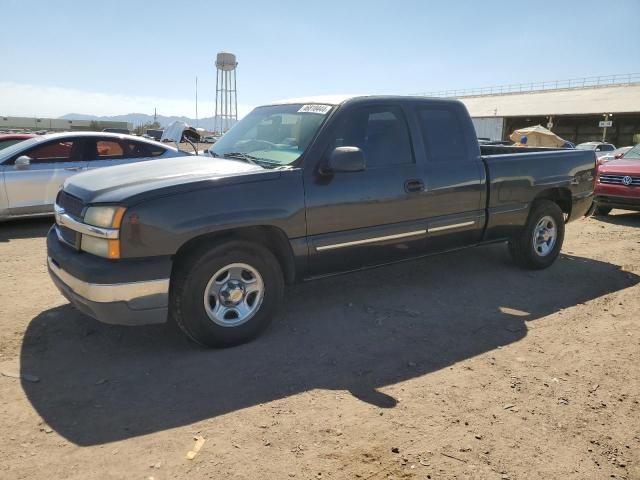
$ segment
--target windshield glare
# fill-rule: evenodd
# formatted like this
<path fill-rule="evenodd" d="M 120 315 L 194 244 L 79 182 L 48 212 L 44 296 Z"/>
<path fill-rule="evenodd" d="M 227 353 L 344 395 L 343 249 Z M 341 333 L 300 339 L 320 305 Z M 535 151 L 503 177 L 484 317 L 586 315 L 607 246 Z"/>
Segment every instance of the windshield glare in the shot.
<path fill-rule="evenodd" d="M 626 153 L 621 157 L 625 159 L 629 159 L 640 160 L 640 144 L 638 144 L 631 149 Z"/>
<path fill-rule="evenodd" d="M 212 146 L 209 150 L 212 156 L 224 157 L 234 154 L 244 154 L 262 166 L 284 166 L 293 163 L 302 155 L 333 107 L 323 105 L 311 106 L 300 104 L 286 105 L 268 106 L 256 108 L 239 122 Z"/>

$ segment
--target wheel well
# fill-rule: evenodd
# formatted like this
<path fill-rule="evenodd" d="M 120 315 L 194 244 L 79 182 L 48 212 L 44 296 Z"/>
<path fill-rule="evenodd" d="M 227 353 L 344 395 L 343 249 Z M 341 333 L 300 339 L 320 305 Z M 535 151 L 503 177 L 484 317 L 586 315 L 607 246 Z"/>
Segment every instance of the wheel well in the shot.
<path fill-rule="evenodd" d="M 286 235 L 283 231 L 276 227 L 270 226 L 252 226 L 214 232 L 202 235 L 191 239 L 181 246 L 174 255 L 174 265 L 178 262 L 190 252 L 207 244 L 217 243 L 234 239 L 247 241 L 259 244 L 269 249 L 274 255 L 280 264 L 284 276 L 285 282 L 289 284 L 294 282 L 296 274 L 295 269 L 295 263 L 292 250 Z"/>
<path fill-rule="evenodd" d="M 570 190 L 566 188 L 552 188 L 541 192 L 536 196 L 533 202 L 534 203 L 539 200 L 544 199 L 552 201 L 557 204 L 564 213 L 569 216 L 571 215 L 572 203 L 572 198 Z"/>

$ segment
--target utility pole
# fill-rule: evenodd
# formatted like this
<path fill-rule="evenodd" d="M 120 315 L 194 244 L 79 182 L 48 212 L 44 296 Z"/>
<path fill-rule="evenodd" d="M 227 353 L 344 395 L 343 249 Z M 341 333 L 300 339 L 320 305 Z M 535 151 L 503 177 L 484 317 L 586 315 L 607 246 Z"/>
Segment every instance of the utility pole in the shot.
<path fill-rule="evenodd" d="M 613 114 L 612 114 L 607 113 L 602 115 L 605 117 L 605 122 L 603 130 L 602 142 L 605 143 L 606 141 L 607 126 L 608 124 L 609 118 L 613 116 Z"/>
<path fill-rule="evenodd" d="M 195 80 L 195 103 L 196 123 L 196 127 L 200 126 L 199 125 L 198 110 L 198 78 L 196 75 Z"/>

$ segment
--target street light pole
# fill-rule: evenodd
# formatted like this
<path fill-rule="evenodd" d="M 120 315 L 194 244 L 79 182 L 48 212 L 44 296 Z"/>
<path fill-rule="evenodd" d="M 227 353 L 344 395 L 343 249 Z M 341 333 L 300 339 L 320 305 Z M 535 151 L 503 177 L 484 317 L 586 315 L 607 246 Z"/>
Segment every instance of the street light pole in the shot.
<path fill-rule="evenodd" d="M 606 142 L 606 138 L 607 128 L 606 123 L 605 124 L 603 131 L 602 142 L 604 143 Z M 608 121 L 610 116 L 612 117 L 614 115 L 607 113 L 602 115 L 605 117 L 605 122 L 609 122 Z"/>

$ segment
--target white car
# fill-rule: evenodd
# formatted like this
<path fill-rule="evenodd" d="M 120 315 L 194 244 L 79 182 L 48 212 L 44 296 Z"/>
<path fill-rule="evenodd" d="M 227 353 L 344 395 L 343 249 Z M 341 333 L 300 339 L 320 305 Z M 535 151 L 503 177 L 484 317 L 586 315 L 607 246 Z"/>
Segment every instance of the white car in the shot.
<path fill-rule="evenodd" d="M 612 152 L 617 148 L 609 143 L 593 141 L 591 142 L 586 142 L 576 145 L 575 149 L 587 150 L 591 150 L 595 151 L 597 159 Z"/>
<path fill-rule="evenodd" d="M 72 175 L 82 171 L 115 165 L 173 157 L 185 156 L 186 154 L 170 146 L 130 135 L 89 132 L 67 132 L 34 137 L 0 150 L 0 221 L 18 217 L 52 215 L 55 199 L 65 180 Z"/>

